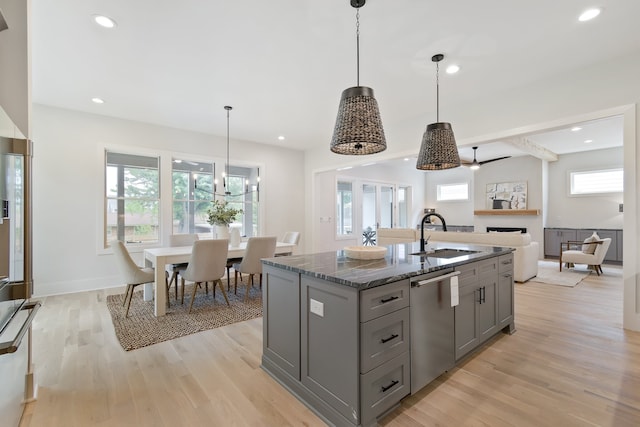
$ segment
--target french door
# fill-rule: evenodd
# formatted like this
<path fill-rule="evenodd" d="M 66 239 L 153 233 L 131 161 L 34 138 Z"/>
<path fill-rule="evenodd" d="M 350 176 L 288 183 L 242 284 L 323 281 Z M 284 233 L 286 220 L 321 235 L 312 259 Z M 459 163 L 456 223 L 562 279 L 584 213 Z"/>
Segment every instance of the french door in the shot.
<path fill-rule="evenodd" d="M 386 184 L 368 183 L 363 183 L 361 188 L 362 200 L 362 243 L 365 245 L 376 245 L 376 232 L 378 228 L 392 228 L 394 219 L 394 202 L 395 186 Z"/>

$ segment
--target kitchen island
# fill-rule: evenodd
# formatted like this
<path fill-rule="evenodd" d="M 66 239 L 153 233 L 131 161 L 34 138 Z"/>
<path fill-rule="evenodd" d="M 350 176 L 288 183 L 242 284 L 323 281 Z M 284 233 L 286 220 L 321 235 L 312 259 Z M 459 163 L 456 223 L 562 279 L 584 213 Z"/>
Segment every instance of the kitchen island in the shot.
<path fill-rule="evenodd" d="M 341 251 L 263 259 L 263 369 L 332 426 L 375 426 L 378 419 L 398 405 L 401 399 L 417 391 L 500 331 L 512 333 L 515 329 L 513 307 L 513 257 L 511 248 L 476 246 L 461 244 L 430 244 L 425 253 L 414 255 L 419 249 L 418 243 L 389 245 L 384 259 L 358 260 L 349 258 Z"/>

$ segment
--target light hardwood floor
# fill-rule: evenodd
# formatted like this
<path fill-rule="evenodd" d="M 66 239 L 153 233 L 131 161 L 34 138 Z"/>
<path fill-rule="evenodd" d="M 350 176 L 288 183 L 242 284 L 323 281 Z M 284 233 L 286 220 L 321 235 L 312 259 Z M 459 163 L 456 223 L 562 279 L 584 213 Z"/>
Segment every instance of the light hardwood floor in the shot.
<path fill-rule="evenodd" d="M 260 369 L 262 322 L 258 319 L 200 333 L 130 352 L 124 352 L 117 342 L 104 300 L 109 290 L 46 298 L 34 325 L 34 359 L 40 399 L 27 407 L 20 427 L 91 426 L 321 426 L 325 424 Z M 622 330 L 622 270 L 605 266 L 603 276 L 592 275 L 574 288 L 534 283 L 516 284 L 516 333 L 510 336 L 501 334 L 472 357 L 416 394 L 405 399 L 400 407 L 380 422 L 386 426 L 640 426 L 640 334 Z"/>

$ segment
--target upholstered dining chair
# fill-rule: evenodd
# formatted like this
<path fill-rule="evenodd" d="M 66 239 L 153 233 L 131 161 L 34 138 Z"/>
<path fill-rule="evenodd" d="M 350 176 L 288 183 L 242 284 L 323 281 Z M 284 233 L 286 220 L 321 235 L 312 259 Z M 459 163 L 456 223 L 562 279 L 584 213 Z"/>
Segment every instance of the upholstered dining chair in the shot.
<path fill-rule="evenodd" d="M 603 238 L 605 239 L 590 240 L 588 239 L 583 242 L 579 241 L 570 241 L 561 243 L 561 250 L 559 262 L 560 271 L 562 271 L 563 262 L 567 268 L 571 267 L 576 264 L 585 264 L 599 275 L 602 271 L 601 265 L 603 262 L 606 254 L 611 243 L 612 238 Z"/>
<path fill-rule="evenodd" d="M 184 269 L 187 267 L 187 263 L 183 263 L 179 264 L 172 264 L 167 266 L 168 270 L 165 275 L 167 292 L 167 304 L 169 301 L 169 291 L 172 284 L 175 284 L 175 299 L 178 300 L 178 278 L 180 269 Z M 169 236 L 169 246 L 171 247 L 192 246 L 195 241 L 199 240 L 198 234 L 174 234 Z M 169 280 L 169 272 L 171 272 L 171 277 Z"/>
<path fill-rule="evenodd" d="M 126 304 L 125 318 L 128 314 L 135 286 L 147 283 L 153 283 L 155 280 L 154 268 L 142 268 L 136 265 L 129 253 L 124 243 L 120 241 L 112 241 L 111 246 L 121 278 L 127 285 L 123 306 Z"/>
<path fill-rule="evenodd" d="M 245 254 L 241 262 L 233 265 L 235 272 L 234 294 L 237 292 L 237 285 L 238 273 L 245 273 L 250 275 L 247 284 L 245 298 L 247 302 L 250 288 L 253 284 L 253 278 L 255 274 L 260 274 L 260 286 L 262 282 L 262 266 L 261 259 L 274 257 L 277 239 L 274 235 L 273 237 L 251 237 L 247 242 Z"/>
<path fill-rule="evenodd" d="M 291 231 L 287 231 L 289 232 L 286 232 L 281 242 L 294 244 L 298 245 L 300 237 L 300 232 Z"/>
<path fill-rule="evenodd" d="M 187 267 L 178 271 L 181 277 L 182 287 L 182 297 L 184 300 L 184 293 L 185 279 L 194 283 L 189 309 L 189 313 L 191 313 L 192 308 L 198 286 L 201 283 L 213 282 L 213 293 L 215 301 L 215 287 L 218 285 L 228 306 L 230 304 L 221 280 L 225 273 L 228 251 L 228 239 L 214 239 L 212 240 L 198 240 L 193 243 L 193 249 Z"/>

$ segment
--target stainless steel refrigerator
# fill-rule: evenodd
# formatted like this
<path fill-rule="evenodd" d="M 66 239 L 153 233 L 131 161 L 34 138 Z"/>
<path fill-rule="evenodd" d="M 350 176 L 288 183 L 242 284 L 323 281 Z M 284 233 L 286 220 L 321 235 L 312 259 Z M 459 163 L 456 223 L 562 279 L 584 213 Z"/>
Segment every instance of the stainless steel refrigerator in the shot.
<path fill-rule="evenodd" d="M 31 323 L 40 305 L 29 300 L 32 290 L 31 183 L 31 140 L 0 137 L 0 380 L 0 412 L 3 426 L 17 426 L 22 415 L 25 403 L 35 398 L 36 389 L 33 375 L 31 359 Z"/>

